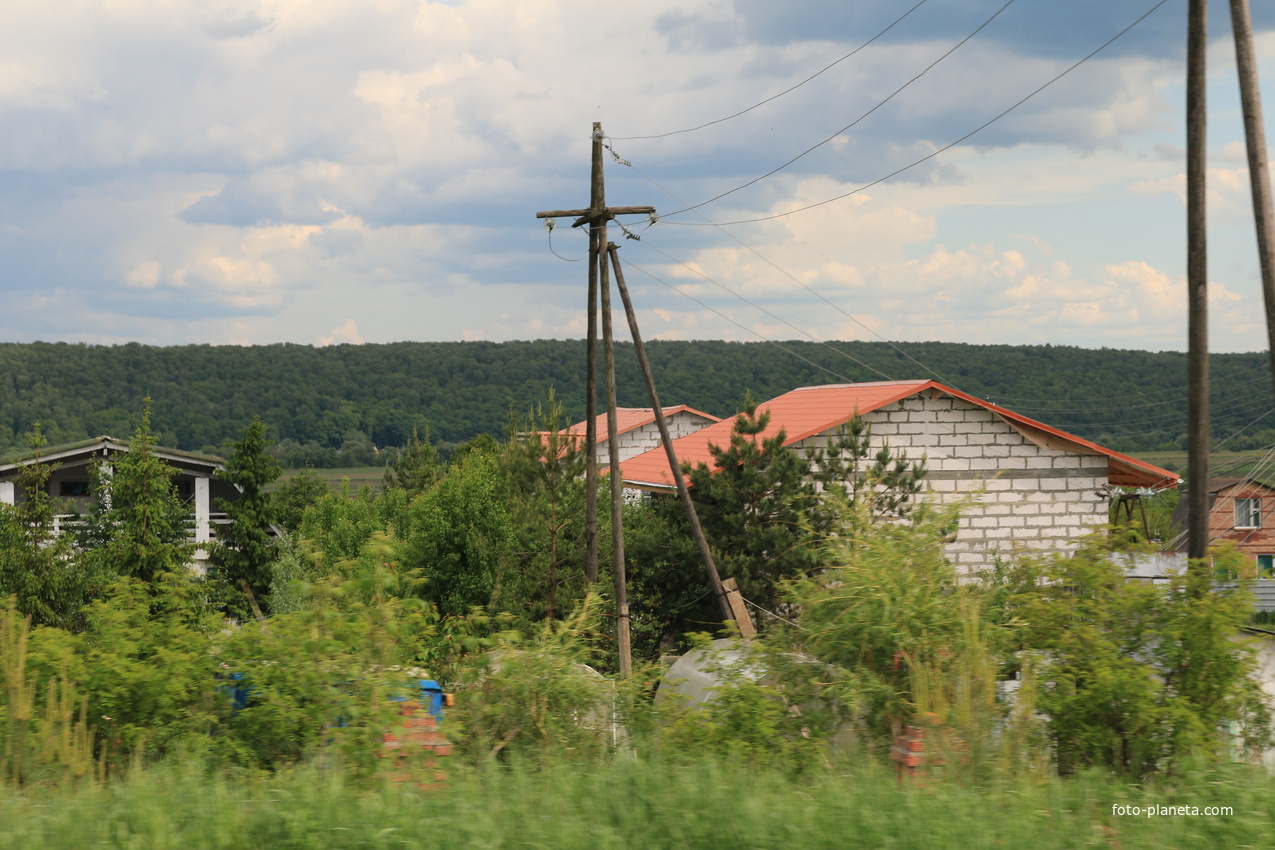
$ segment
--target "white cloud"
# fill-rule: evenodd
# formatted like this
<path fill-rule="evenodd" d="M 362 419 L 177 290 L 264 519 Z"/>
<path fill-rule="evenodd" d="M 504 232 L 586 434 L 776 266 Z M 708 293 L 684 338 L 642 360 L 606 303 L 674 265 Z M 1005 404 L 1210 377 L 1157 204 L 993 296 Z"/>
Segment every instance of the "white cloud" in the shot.
<path fill-rule="evenodd" d="M 349 343 L 359 345 L 363 344 L 364 340 L 358 330 L 355 320 L 351 318 L 340 325 L 332 329 L 331 333 L 319 339 L 316 344 L 320 347 L 324 347 L 340 343 Z"/>
<path fill-rule="evenodd" d="M 885 6 L 796 3 L 776 19 L 773 4 L 687 0 L 582 7 L 562 0 L 213 0 L 198 7 L 172 0 L 71 0 L 0 6 L 0 257 L 9 272 L 0 284 L 0 337 L 157 342 L 339 339 L 342 327 L 367 340 L 581 336 L 583 268 L 553 258 L 533 211 L 585 203 L 591 121 L 617 136 L 656 133 L 719 118 L 792 85 L 855 46 Z M 1180 214 L 1180 151 L 1177 43 L 1152 23 L 965 144 L 844 201 L 732 232 L 767 259 L 709 229 L 657 225 L 645 238 L 780 317 L 755 312 L 679 266 L 628 242 L 624 253 L 753 330 L 792 337 L 794 325 L 822 337 L 867 334 L 854 320 L 814 298 L 784 271 L 885 336 L 1098 344 L 1132 338 L 1174 346 L 1172 290 L 1181 272 L 1180 232 L 1162 225 Z M 1051 9 L 1018 7 L 844 136 L 770 179 L 703 210 L 715 220 L 783 212 L 853 190 L 959 137 L 1069 64 L 1124 11 L 1096 0 Z M 616 139 L 613 146 L 656 182 L 692 203 L 759 175 L 859 116 L 965 34 L 982 10 L 933 2 L 886 38 L 792 93 L 730 122 L 666 139 Z M 1220 239 L 1216 275 L 1240 329 L 1250 328 L 1252 262 L 1228 255 L 1229 238 L 1247 226 L 1247 181 L 1233 127 L 1215 135 L 1210 205 Z M 749 333 L 657 285 L 630 282 L 642 292 L 652 336 L 749 338 Z M 678 206 L 634 171 L 607 162 L 610 202 Z M 553 244 L 566 257 L 583 253 L 582 233 L 560 228 Z M 50 292 L 83 310 L 31 311 Z"/>

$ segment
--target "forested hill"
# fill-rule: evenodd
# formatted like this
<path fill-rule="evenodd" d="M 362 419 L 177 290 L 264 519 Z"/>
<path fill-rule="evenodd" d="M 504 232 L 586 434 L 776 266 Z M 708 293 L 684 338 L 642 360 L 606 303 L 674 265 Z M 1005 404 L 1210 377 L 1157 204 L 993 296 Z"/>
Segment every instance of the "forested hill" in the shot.
<path fill-rule="evenodd" d="M 445 448 L 482 433 L 503 436 L 513 414 L 522 414 L 554 390 L 573 420 L 584 418 L 584 343 L 578 340 L 499 343 L 399 343 L 312 347 L 299 345 L 150 347 L 137 344 L 110 347 L 60 343 L 0 344 L 0 452 L 22 447 L 33 424 L 40 421 L 51 444 L 105 434 L 124 437 L 136 430 L 145 397 L 153 399 L 152 425 L 165 444 L 192 450 L 220 451 L 256 414 L 290 453 L 284 459 L 328 465 L 368 447 L 402 445 L 416 426 Z M 1121 450 L 1147 450 L 1180 446 L 1185 432 L 1185 354 L 1050 346 L 994 346 L 936 343 L 741 343 L 697 341 L 649 343 L 649 352 L 664 404 L 684 403 L 721 416 L 733 414 L 749 392 L 760 401 L 799 386 L 833 382 L 934 377 L 964 391 Z M 1255 422 L 1272 404 L 1265 353 L 1214 355 L 1212 369 L 1214 436 L 1220 440 L 1247 428 L 1227 446 L 1241 448 L 1275 442 L 1275 415 Z M 648 405 L 631 344 L 617 350 L 618 394 L 621 406 Z"/>

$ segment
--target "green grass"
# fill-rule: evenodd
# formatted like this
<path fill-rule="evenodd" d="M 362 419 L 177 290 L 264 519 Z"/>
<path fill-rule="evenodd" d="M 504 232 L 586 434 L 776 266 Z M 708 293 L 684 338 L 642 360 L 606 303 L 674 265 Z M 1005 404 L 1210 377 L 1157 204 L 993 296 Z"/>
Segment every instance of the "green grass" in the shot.
<path fill-rule="evenodd" d="M 113 784 L 67 791 L 10 793 L 0 803 L 0 845 L 28 850 L 77 847 L 162 848 L 403 848 L 407 847 L 562 848 L 838 848 L 850 846 L 906 848 L 1021 847 L 1275 847 L 1275 782 L 1250 769 L 1217 770 L 1156 787 L 1128 786 L 1100 776 L 1001 783 L 979 788 L 955 782 L 899 787 L 886 768 L 818 772 L 794 777 L 779 771 L 708 762 L 677 766 L 622 759 L 598 766 L 563 765 L 538 771 L 494 768 L 479 773 L 454 766 L 445 787 L 427 792 L 405 783 L 361 788 L 315 770 L 251 779 L 210 778 L 193 770 L 153 770 Z M 1231 816 L 1156 815 L 1113 815 L 1111 807 L 1152 805 L 1231 806 Z"/>

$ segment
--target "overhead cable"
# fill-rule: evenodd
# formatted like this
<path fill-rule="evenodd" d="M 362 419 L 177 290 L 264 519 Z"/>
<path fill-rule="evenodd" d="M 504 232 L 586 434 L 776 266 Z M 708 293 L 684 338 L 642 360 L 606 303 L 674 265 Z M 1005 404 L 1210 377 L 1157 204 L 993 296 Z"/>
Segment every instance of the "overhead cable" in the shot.
<path fill-rule="evenodd" d="M 932 375 L 945 383 L 952 384 L 936 370 L 922 363 L 893 342 L 886 339 L 858 318 L 845 310 L 840 306 L 812 288 L 789 271 L 783 268 L 727 230 L 719 228 L 720 232 L 754 255 L 777 271 L 882 342 L 889 346 L 898 353 L 918 366 L 927 374 Z M 684 203 L 676 194 L 656 181 L 627 159 L 620 157 L 609 144 L 605 143 L 617 161 L 632 169 L 658 189 L 680 203 Z M 845 357 L 863 365 L 862 363 L 844 352 L 834 349 Z M 696 214 L 706 222 L 713 223 L 696 209 Z M 655 224 L 659 219 L 653 219 L 647 229 Z M 625 228 L 626 236 L 630 232 Z M 631 238 L 638 239 L 634 234 Z"/>
<path fill-rule="evenodd" d="M 643 245 L 659 254 L 671 262 L 681 266 L 702 279 L 714 285 L 756 310 L 808 337 L 812 341 L 855 363 L 859 366 L 887 380 L 894 380 L 891 376 L 838 349 L 809 332 L 743 296 L 693 266 L 674 257 L 648 241 L 642 241 Z"/>
<path fill-rule="evenodd" d="M 552 240 L 552 234 L 556 224 L 555 219 L 546 219 L 545 226 L 548 236 L 548 246 L 551 253 L 559 259 L 568 262 L 579 262 L 587 258 L 583 256 L 576 258 L 564 257 L 555 250 Z"/>
<path fill-rule="evenodd" d="M 794 85 L 739 111 L 721 118 L 683 129 L 658 134 L 614 137 L 618 140 L 654 140 L 693 132 L 737 118 L 798 89 L 864 49 L 877 41 L 921 6 L 929 0 L 920 0 L 886 27 L 864 43 Z"/>
<path fill-rule="evenodd" d="M 825 367 L 787 348 L 757 331 L 742 324 L 673 285 L 641 266 L 630 262 L 626 265 L 668 288 L 748 333 L 772 345 L 817 369 L 827 373 L 846 383 L 855 383 L 852 379 Z"/>
<path fill-rule="evenodd" d="M 870 182 L 842 194 L 780 213 L 724 222 L 716 222 L 712 226 L 722 227 L 770 221 L 824 206 L 857 194 L 891 179 L 935 158 L 979 133 L 1066 76 L 1120 38 L 1169 1 L 1160 0 L 1153 7 L 1097 48 L 1033 91 L 971 131 L 927 155 Z M 701 223 L 673 221 L 671 225 L 692 227 L 709 226 Z M 665 216 L 678 214 L 687 210 L 680 210 Z M 755 180 L 743 185 L 751 185 Z"/>
<path fill-rule="evenodd" d="M 1085 402 L 1116 401 L 1131 398 L 1156 395 L 1168 392 L 1183 393 L 1187 390 L 1186 386 L 1173 386 L 1137 393 L 1125 393 L 1115 396 L 1084 398 L 1068 398 L 1069 402 Z M 1270 371 L 1269 364 L 1264 363 L 1256 367 L 1239 370 L 1232 374 L 1241 376 L 1249 373 L 1262 372 L 1263 376 L 1241 386 L 1246 386 L 1250 383 L 1264 382 L 1270 380 Z M 1018 403 L 1038 403 L 1056 401 L 1057 397 L 1047 398 L 1033 398 L 1006 396 L 998 395 L 995 403 L 1006 401 Z"/>
<path fill-rule="evenodd" d="M 705 206 L 755 184 L 779 172 L 835 139 L 874 113 L 952 54 L 985 28 L 1016 0 L 1009 0 L 968 35 L 936 59 L 914 76 L 852 122 L 773 169 L 749 181 L 692 206 L 666 214 L 672 216 Z"/>

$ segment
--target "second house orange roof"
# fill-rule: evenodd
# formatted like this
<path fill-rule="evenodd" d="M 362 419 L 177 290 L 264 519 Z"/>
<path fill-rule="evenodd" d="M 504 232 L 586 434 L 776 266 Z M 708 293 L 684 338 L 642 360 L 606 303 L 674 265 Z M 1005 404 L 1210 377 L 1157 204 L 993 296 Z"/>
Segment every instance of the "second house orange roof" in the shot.
<path fill-rule="evenodd" d="M 998 414 L 1043 446 L 1083 454 L 1108 456 L 1109 483 L 1122 486 L 1159 487 L 1176 487 L 1178 475 L 1036 421 L 931 380 L 914 380 L 817 386 L 800 388 L 758 405 L 758 412 L 769 412 L 770 420 L 766 429 L 753 439 L 766 439 L 782 429 L 786 431 L 785 445 L 792 445 L 812 436 L 837 428 L 855 416 L 865 414 L 927 390 L 961 399 Z M 666 453 L 662 447 L 623 461 L 619 466 L 625 482 L 642 489 L 672 489 L 675 485 L 671 477 Z M 723 447 L 728 445 L 735 420 L 728 418 L 672 442 L 678 461 L 695 466 L 702 462 L 711 467 L 713 462 L 708 443 Z"/>
<path fill-rule="evenodd" d="M 656 417 L 653 408 L 617 408 L 617 432 L 621 435 L 656 421 Z M 686 412 L 709 420 L 714 423 L 722 422 L 720 418 L 684 405 L 662 407 L 663 415 L 667 418 L 679 413 Z M 586 436 L 588 419 L 565 428 L 563 433 L 582 443 Z M 607 417 L 604 412 L 596 417 L 597 441 L 600 443 L 608 439 Z"/>

